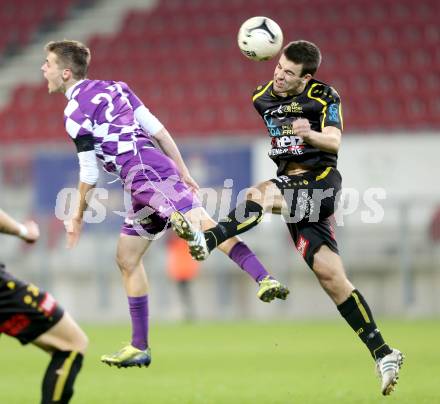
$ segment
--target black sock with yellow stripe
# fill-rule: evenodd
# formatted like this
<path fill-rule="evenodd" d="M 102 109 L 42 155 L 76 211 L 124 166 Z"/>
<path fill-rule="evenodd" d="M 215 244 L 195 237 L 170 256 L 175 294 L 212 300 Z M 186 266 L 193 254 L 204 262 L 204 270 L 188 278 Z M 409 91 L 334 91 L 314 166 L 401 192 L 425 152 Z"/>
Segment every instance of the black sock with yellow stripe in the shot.
<path fill-rule="evenodd" d="M 227 217 L 219 221 L 219 223 L 214 227 L 204 232 L 208 248 L 211 251 L 224 241 L 232 237 L 248 231 L 259 223 L 263 216 L 263 207 L 259 204 L 251 200 L 246 200 L 229 213 Z"/>
<path fill-rule="evenodd" d="M 60 351 L 58 350 L 53 353 L 52 358 L 47 368 L 42 385 L 42 399 L 41 404 L 67 404 L 73 395 L 73 385 L 82 365 L 83 357 L 81 353 L 73 351 Z"/>
<path fill-rule="evenodd" d="M 389 346 L 385 343 L 381 334 L 375 323 L 370 309 L 367 303 L 359 291 L 355 289 L 347 300 L 337 306 L 340 313 L 368 348 L 371 354 L 375 360 L 379 359 L 392 352 Z"/>

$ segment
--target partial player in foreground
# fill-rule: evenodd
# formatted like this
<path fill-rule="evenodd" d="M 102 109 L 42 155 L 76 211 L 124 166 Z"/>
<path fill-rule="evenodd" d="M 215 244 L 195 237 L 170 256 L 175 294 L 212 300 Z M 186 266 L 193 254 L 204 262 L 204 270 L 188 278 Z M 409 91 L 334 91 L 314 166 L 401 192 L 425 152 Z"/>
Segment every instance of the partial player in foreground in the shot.
<path fill-rule="evenodd" d="M 148 283 L 142 260 L 153 239 L 169 226 L 170 217 L 176 212 L 185 217 L 197 227 L 203 229 L 214 226 L 215 222 L 208 216 L 195 195 L 198 186 L 191 176 L 174 141 L 166 129 L 124 82 L 90 80 L 86 78 L 90 60 L 90 50 L 79 42 L 65 40 L 46 44 L 47 57 L 42 69 L 48 84 L 49 93 L 61 92 L 65 94 L 67 101 L 64 116 L 66 130 L 76 145 L 80 164 L 79 203 L 73 219 L 66 223 L 68 246 L 73 247 L 79 239 L 83 222 L 83 215 L 87 207 L 87 195 L 94 187 L 98 178 L 97 157 L 105 170 L 116 175 L 122 182 L 126 196 L 128 216 L 121 230 L 117 248 L 116 260 L 122 275 L 132 322 L 132 339 L 130 344 L 113 354 L 103 356 L 101 360 L 107 364 L 120 367 L 139 366 L 149 366 L 151 359 L 148 338 Z M 267 303 L 276 298 L 285 299 L 289 291 L 276 280 L 272 278 L 252 251 L 235 236 L 217 246 L 258 283 L 257 296 Z M 154 137 L 162 151 L 152 143 Z"/>
<path fill-rule="evenodd" d="M 30 343 L 34 344 L 51 355 L 51 359 L 43 379 L 41 404 L 65 404 L 69 402 L 74 392 L 73 386 L 82 365 L 83 359 L 88 343 L 87 337 L 70 315 L 61 308 L 53 297 L 48 293 L 31 284 L 22 281 L 6 271 L 4 265 L 0 263 L 0 332 L 15 338 L 24 345 Z M 39 228 L 35 222 L 29 221 L 21 224 L 0 209 L 0 232 L 19 237 L 28 243 L 34 243 L 39 237 Z M 2 399 L 0 390 L 0 401 L 7 403 L 6 397 Z"/>
<path fill-rule="evenodd" d="M 273 80 L 258 87 L 253 95 L 254 106 L 266 125 L 271 141 L 269 156 L 278 167 L 277 177 L 256 185 L 248 190 L 247 199 L 214 227 L 202 233 L 196 229 L 182 216 L 174 222 L 176 233 L 189 242 L 191 253 L 195 259 L 204 260 L 217 245 L 256 226 L 266 212 L 283 213 L 291 236 L 301 254 L 341 314 L 367 347 L 375 361 L 381 381 L 381 391 L 386 396 L 394 390 L 403 360 L 402 353 L 386 344 L 373 318 L 370 308 L 362 295 L 347 278 L 338 250 L 337 242 L 329 219 L 334 213 L 341 185 L 341 176 L 336 167 L 342 129 L 342 115 L 339 95 L 332 87 L 313 78 L 321 62 L 321 54 L 316 45 L 307 41 L 294 41 L 285 47 L 275 69 Z"/>

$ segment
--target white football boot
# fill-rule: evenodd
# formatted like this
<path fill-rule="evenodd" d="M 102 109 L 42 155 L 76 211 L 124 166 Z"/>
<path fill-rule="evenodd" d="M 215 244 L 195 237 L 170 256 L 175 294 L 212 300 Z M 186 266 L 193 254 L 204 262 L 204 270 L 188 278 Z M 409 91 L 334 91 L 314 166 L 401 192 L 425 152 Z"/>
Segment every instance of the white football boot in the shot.
<path fill-rule="evenodd" d="M 392 352 L 384 357 L 376 361 L 376 369 L 377 373 L 381 380 L 381 390 L 383 395 L 388 395 L 395 390 L 399 375 L 399 371 L 403 363 L 404 355 L 400 351 L 396 349 L 392 349 Z"/>
<path fill-rule="evenodd" d="M 189 247 L 190 253 L 193 258 L 198 261 L 202 261 L 206 259 L 210 254 L 206 241 L 203 231 L 195 230 L 189 221 L 185 217 L 180 211 L 175 211 L 171 214 L 170 219 L 171 227 L 177 236 L 187 241 Z"/>

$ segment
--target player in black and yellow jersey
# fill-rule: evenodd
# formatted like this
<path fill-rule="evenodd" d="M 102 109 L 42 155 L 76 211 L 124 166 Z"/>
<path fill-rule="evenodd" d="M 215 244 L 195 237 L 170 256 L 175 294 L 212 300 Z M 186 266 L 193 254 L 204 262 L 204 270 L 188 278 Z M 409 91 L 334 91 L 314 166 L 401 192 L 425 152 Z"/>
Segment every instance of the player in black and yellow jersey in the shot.
<path fill-rule="evenodd" d="M 21 280 L 6 271 L 4 265 L 0 263 L 0 335 L 3 333 L 15 338 L 24 345 L 31 343 L 49 353 L 51 358 L 43 379 L 41 389 L 41 404 L 68 404 L 73 394 L 73 385 L 82 365 L 83 357 L 88 344 L 88 340 L 85 334 L 69 314 L 63 310 L 56 300 L 48 293 L 31 284 Z M 21 224 L 0 209 L 0 233 L 14 235 L 19 237 L 28 243 L 34 243 L 39 237 L 39 229 L 37 224 L 31 220 Z M 0 402 L 9 402 L 9 397 L 3 397 L 0 390 Z"/>
<path fill-rule="evenodd" d="M 194 230 L 183 217 L 172 220 L 173 227 L 177 234 L 188 241 L 193 258 L 200 260 L 206 259 L 210 251 L 227 239 L 251 229 L 260 222 L 265 212 L 280 213 L 284 215 L 291 235 L 298 249 L 324 289 L 337 306 L 338 310 L 368 348 L 376 363 L 378 373 L 381 378 L 381 391 L 386 396 L 394 390 L 403 358 L 402 353 L 386 344 L 373 318 L 370 308 L 362 295 L 347 278 L 339 255 L 336 241 L 329 219 L 333 215 L 341 186 L 341 176 L 336 167 L 343 125 L 340 99 L 338 93 L 330 86 L 313 78 L 321 62 L 321 54 L 316 45 L 307 41 L 294 41 L 285 47 L 275 69 L 273 80 L 257 88 L 253 95 L 253 103 L 267 128 L 271 142 L 269 156 L 277 165 L 277 177 L 259 184 L 249 189 L 247 199 L 214 227 L 203 233 Z"/>

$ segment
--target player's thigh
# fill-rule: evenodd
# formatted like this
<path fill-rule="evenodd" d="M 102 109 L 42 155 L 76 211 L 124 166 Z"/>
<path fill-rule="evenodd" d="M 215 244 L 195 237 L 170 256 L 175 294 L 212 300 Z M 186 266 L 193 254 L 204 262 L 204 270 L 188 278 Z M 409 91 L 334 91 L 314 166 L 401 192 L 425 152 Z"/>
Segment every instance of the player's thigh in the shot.
<path fill-rule="evenodd" d="M 347 278 L 342 261 L 339 255 L 333 251 L 326 245 L 322 245 L 319 250 L 315 253 L 314 258 L 313 270 L 321 285 L 331 298 L 338 305 L 345 301 L 354 289 L 353 285 Z"/>
<path fill-rule="evenodd" d="M 314 254 L 313 259 L 313 270 L 318 277 L 324 279 L 345 278 L 345 272 L 342 261 L 339 255 L 334 251 L 330 249 L 328 245 L 322 244 L 317 250 Z"/>
<path fill-rule="evenodd" d="M 296 223 L 288 222 L 286 223 L 292 239 L 293 240 L 298 251 L 311 269 L 314 270 L 315 264 L 315 256 L 322 246 L 327 246 L 330 250 L 336 254 L 338 254 L 338 247 L 333 228 L 329 219 L 324 219 L 317 222 L 302 222 Z"/>
<path fill-rule="evenodd" d="M 265 212 L 270 212 L 280 214 L 283 209 L 286 209 L 287 206 L 284 198 L 279 188 L 270 180 L 259 183 L 256 185 L 249 188 L 246 194 L 246 199 L 254 201 L 262 206 Z"/>
<path fill-rule="evenodd" d="M 70 351 L 78 351 L 84 354 L 88 345 L 88 339 L 86 335 L 68 312 L 64 312 L 63 317 L 51 328 L 35 339 L 32 343 L 46 351 L 51 352 L 55 350 Z"/>
<path fill-rule="evenodd" d="M 151 244 L 152 241 L 140 236 L 129 235 L 121 233 L 118 240 L 117 247 L 116 259 L 118 264 L 121 268 L 127 269 L 131 269 L 137 267 L 142 260 L 144 254 Z"/>

